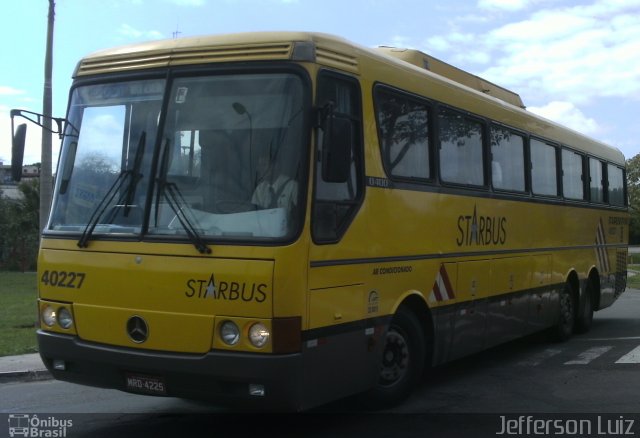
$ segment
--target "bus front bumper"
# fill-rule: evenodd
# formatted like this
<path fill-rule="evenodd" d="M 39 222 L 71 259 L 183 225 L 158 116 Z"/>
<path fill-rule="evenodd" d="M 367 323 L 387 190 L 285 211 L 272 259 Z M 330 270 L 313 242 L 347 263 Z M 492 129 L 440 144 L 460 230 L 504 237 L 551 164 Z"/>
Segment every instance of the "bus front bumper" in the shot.
<path fill-rule="evenodd" d="M 208 400 L 221 403 L 228 406 L 271 410 L 294 411 L 302 409 L 301 381 L 302 353 L 275 355 L 211 351 L 203 355 L 149 351 L 98 344 L 84 341 L 75 336 L 54 333 L 38 330 L 37 334 L 40 354 L 45 365 L 55 379 L 93 386 L 147 394 Z"/>

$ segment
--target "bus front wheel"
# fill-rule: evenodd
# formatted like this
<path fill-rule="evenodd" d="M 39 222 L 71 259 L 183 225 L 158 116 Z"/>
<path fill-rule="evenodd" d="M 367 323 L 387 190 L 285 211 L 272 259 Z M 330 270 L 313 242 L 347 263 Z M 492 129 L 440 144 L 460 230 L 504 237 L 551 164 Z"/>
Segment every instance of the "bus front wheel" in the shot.
<path fill-rule="evenodd" d="M 371 407 L 382 407 L 394 405 L 406 399 L 422 374 L 424 365 L 426 348 L 423 328 L 414 313 L 407 307 L 401 306 L 396 313 L 393 318 L 385 338 L 379 372 L 378 380 L 374 388 L 367 394 L 366 400 Z"/>

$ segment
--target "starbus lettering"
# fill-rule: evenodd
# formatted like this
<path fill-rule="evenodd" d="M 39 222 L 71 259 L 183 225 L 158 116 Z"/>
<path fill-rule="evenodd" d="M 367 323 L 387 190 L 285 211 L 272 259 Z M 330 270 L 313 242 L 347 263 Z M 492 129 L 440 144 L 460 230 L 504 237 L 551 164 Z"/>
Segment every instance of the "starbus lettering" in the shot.
<path fill-rule="evenodd" d="M 465 246 L 505 245 L 507 238 L 507 218 L 499 216 L 486 216 L 478 215 L 476 205 L 474 205 L 473 215 L 460 215 L 457 220 L 458 234 L 456 242 L 459 247 Z"/>
<path fill-rule="evenodd" d="M 208 279 L 188 279 L 186 283 L 187 290 L 184 293 L 187 298 L 195 298 L 231 301 L 254 302 L 261 303 L 266 301 L 268 285 L 264 283 L 253 283 L 230 281 L 217 281 L 212 273 Z"/>
<path fill-rule="evenodd" d="M 609 225 L 628 225 L 629 223 L 629 218 L 623 217 L 610 216 L 608 219 Z"/>

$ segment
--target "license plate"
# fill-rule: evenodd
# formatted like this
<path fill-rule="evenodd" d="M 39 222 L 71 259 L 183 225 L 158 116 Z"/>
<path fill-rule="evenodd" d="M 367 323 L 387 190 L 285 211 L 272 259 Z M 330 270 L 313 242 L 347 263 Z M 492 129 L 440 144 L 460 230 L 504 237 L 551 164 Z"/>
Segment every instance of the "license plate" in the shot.
<path fill-rule="evenodd" d="M 128 391 L 146 394 L 157 395 L 166 395 L 166 385 L 162 377 L 144 375 L 127 373 L 126 376 L 126 388 Z"/>

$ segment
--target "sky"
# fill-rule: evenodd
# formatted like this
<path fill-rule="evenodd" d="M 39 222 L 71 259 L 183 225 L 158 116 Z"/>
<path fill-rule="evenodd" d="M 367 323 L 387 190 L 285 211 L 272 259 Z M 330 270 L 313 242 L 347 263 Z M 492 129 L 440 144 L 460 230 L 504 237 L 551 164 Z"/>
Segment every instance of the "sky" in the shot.
<path fill-rule="evenodd" d="M 640 0 L 307 0 L 56 0 L 53 60 L 53 115 L 61 117 L 65 114 L 73 70 L 84 55 L 106 48 L 150 40 L 179 38 L 199 35 L 272 30 L 312 31 L 334 34 L 368 47 L 383 45 L 417 49 L 520 94 L 528 110 L 619 148 L 628 159 L 640 153 L 640 125 L 637 106 L 640 102 Z M 10 162 L 11 132 L 9 110 L 14 107 L 42 113 L 42 105 L 48 0 L 22 0 L 3 3 L 0 21 L 0 35 L 4 43 L 0 73 L 0 161 Z M 40 161 L 40 129 L 31 124 L 27 132 L 26 164 Z M 55 135 L 53 150 L 55 168 L 60 142 Z"/>

